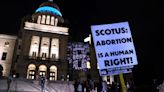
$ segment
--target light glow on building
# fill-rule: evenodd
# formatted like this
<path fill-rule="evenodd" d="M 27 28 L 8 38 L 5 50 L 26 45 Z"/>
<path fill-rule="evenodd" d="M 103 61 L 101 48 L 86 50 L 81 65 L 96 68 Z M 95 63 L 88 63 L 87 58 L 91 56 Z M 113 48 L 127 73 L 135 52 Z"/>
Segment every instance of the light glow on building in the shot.
<path fill-rule="evenodd" d="M 84 40 L 84 42 L 89 42 L 90 45 L 91 43 L 91 35 L 90 33 L 88 38 L 87 36 Z"/>
<path fill-rule="evenodd" d="M 48 6 L 44 6 L 39 8 L 34 12 L 49 12 L 59 16 L 62 16 L 61 12 L 55 8 Z"/>
<path fill-rule="evenodd" d="M 51 51 L 50 58 L 55 59 L 59 59 L 59 39 L 52 39 L 51 46 Z"/>
<path fill-rule="evenodd" d="M 60 27 L 47 25 L 40 24 L 29 22 L 25 22 L 25 26 L 24 29 L 38 31 L 44 32 L 55 33 L 59 34 L 68 35 L 68 28 L 64 27 Z"/>
<path fill-rule="evenodd" d="M 39 36 L 33 36 L 32 39 L 31 43 L 29 56 L 34 58 L 38 57 L 39 46 L 39 42 L 40 38 Z"/>
<path fill-rule="evenodd" d="M 54 65 L 50 67 L 50 80 L 57 80 L 57 67 Z"/>
<path fill-rule="evenodd" d="M 89 60 L 87 63 L 87 69 L 91 69 L 91 66 Z"/>
<path fill-rule="evenodd" d="M 48 37 L 42 37 L 41 44 L 40 57 L 41 55 L 42 59 L 48 58 L 49 54 L 49 50 L 50 40 Z"/>

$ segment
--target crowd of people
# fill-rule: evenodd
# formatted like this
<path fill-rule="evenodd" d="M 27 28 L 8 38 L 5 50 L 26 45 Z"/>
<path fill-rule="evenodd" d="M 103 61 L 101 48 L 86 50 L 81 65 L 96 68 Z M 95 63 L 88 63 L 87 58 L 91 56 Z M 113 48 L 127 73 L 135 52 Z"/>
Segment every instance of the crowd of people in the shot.
<path fill-rule="evenodd" d="M 97 92 L 94 90 L 96 90 L 96 86 L 94 85 L 96 85 L 94 81 L 92 80 L 88 80 L 83 82 L 79 81 L 75 81 L 74 85 L 75 91 L 76 92 L 95 92 L 93 91 Z"/>
<path fill-rule="evenodd" d="M 96 82 L 92 80 L 89 80 L 85 81 L 81 82 L 83 81 L 75 81 L 74 86 L 75 92 L 122 92 L 121 86 L 120 83 L 116 82 L 112 82 L 112 84 L 107 84 L 107 82 L 105 81 L 101 81 L 96 83 Z M 131 86 L 130 83 L 127 82 L 126 84 L 127 92 L 134 92 L 134 90 Z"/>

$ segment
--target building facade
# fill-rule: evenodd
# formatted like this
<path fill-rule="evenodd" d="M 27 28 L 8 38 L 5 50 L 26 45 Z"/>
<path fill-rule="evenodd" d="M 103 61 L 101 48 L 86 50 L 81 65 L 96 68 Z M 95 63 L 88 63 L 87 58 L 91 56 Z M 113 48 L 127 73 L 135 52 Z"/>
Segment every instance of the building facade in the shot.
<path fill-rule="evenodd" d="M 3 60 L 1 60 L 0 64 L 2 65 L 3 69 L 3 76 L 10 78 L 11 75 L 13 77 L 11 83 L 6 83 L 7 79 L 0 81 L 0 84 L 5 84 L 5 87 L 4 85 L 0 85 L 1 86 L 0 91 L 3 91 L 7 89 L 8 91 L 31 92 L 38 92 L 42 90 L 43 92 L 43 90 L 40 85 L 41 85 L 41 81 L 43 76 L 45 79 L 45 86 L 46 84 L 45 90 L 48 90 L 48 92 L 55 92 L 63 90 L 62 92 L 74 92 L 73 82 L 71 81 L 59 81 L 62 80 L 67 80 L 69 79 L 74 80 L 73 76 L 77 76 L 81 77 L 83 76 L 85 71 L 81 71 L 80 75 L 78 71 L 69 68 L 71 68 L 67 59 L 67 51 L 68 41 L 69 35 L 68 28 L 63 26 L 64 22 L 64 20 L 60 11 L 59 7 L 51 1 L 46 1 L 48 2 L 44 2 L 36 9 L 35 13 L 30 16 L 25 16 L 22 20 L 21 26 L 19 32 L 20 33 L 16 36 L 7 37 L 6 36 L 4 41 L 4 36 L 0 36 L 0 40 L 1 44 L 0 47 L 2 52 L 0 52 L 0 56 L 1 56 Z M 71 75 L 70 76 L 70 71 L 75 72 L 77 72 Z M 5 49 L 8 48 L 7 50 Z M 10 89 L 9 87 L 10 84 Z"/>
<path fill-rule="evenodd" d="M 11 69 L 11 75 L 14 77 L 26 78 L 27 79 L 36 80 L 40 78 L 40 76 L 44 76 L 46 79 L 54 81 L 57 80 L 65 80 L 69 77 L 72 77 L 68 79 L 74 80 L 79 78 L 80 77 L 86 78 L 88 74 L 94 79 L 98 79 L 99 78 L 98 73 L 98 71 L 96 67 L 96 60 L 94 52 L 94 49 L 93 49 L 89 47 L 90 51 L 91 63 L 91 68 L 87 69 L 87 73 L 85 73 L 86 71 L 76 70 L 71 67 L 67 59 L 67 51 L 69 35 L 68 28 L 63 26 L 64 20 L 60 11 L 59 7 L 51 1 L 46 1 L 48 2 L 44 2 L 36 9 L 35 13 L 30 16 L 25 16 L 22 20 L 21 26 L 19 32 L 19 33 L 15 39 L 15 45 L 11 45 L 13 49 L 14 49 L 12 53 L 13 57 L 10 61 L 12 65 L 13 66 L 7 66 L 12 68 Z M 10 70 L 8 67 L 8 73 L 7 77 L 9 76 Z M 89 73 L 92 72 L 91 74 Z"/>
<path fill-rule="evenodd" d="M 17 37 L 18 36 L 13 36 L 4 34 L 0 34 L 0 64 L 3 69 L 2 68 L 3 72 L 2 70 L 2 76 L 9 76 L 12 63 L 14 51 L 16 41 Z"/>
<path fill-rule="evenodd" d="M 66 75 L 67 77 L 68 71 L 67 72 L 68 65 L 66 59 L 66 54 L 65 52 L 67 47 L 68 35 L 68 29 L 67 27 L 63 27 L 62 24 L 64 20 L 60 11 L 59 7 L 51 1 L 47 1 L 47 2 L 42 3 L 39 7 L 31 17 L 24 17 L 22 23 L 21 28 L 19 33 L 19 37 L 17 41 L 17 49 L 15 59 L 14 68 L 13 66 L 14 72 L 12 73 L 16 73 L 21 77 L 29 79 L 36 79 L 42 76 L 50 80 L 59 80 L 65 78 Z"/>

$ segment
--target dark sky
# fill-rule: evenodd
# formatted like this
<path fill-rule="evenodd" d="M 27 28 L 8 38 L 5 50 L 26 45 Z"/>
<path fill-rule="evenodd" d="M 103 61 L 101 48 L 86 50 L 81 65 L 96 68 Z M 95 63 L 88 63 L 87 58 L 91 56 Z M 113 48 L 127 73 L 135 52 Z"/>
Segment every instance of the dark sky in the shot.
<path fill-rule="evenodd" d="M 135 77 L 139 78 L 146 77 L 146 79 L 151 79 L 151 78 L 163 76 L 162 72 L 164 71 L 163 66 L 164 62 L 163 57 L 163 48 L 162 43 L 164 42 L 162 39 L 163 35 L 162 31 L 164 31 L 163 26 L 163 22 L 164 10 L 162 0 L 107 0 L 54 0 L 54 1 L 59 7 L 60 8 L 64 18 L 70 29 L 70 32 L 74 39 L 82 40 L 85 37 L 91 32 L 90 26 L 94 24 L 107 24 L 111 23 L 128 21 L 129 22 L 132 33 L 133 38 L 136 49 L 139 65 L 137 65 L 134 69 Z M 11 1 L 9 0 L 4 0 L 6 1 L 1 1 L 0 5 L 1 11 L 0 18 L 1 28 L 0 33 L 5 33 L 16 34 L 18 31 L 20 26 L 20 22 L 22 17 L 28 14 L 31 15 L 38 7 L 42 2 L 47 1 L 45 0 L 15 0 Z"/>

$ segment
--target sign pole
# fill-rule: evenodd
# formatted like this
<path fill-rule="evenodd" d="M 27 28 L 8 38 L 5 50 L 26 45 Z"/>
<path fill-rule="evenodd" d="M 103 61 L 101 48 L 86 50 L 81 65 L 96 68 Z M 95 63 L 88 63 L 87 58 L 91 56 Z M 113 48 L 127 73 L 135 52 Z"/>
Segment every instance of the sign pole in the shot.
<path fill-rule="evenodd" d="M 126 90 L 125 81 L 124 83 L 123 73 L 120 73 L 119 76 L 121 85 L 122 91 L 123 92 L 128 92 Z"/>

